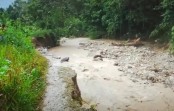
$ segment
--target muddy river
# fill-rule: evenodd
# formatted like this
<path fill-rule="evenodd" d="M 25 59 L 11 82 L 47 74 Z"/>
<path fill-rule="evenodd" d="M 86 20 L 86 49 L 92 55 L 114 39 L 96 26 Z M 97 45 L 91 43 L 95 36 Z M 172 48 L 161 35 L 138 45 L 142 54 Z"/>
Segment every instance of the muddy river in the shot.
<path fill-rule="evenodd" d="M 110 42 L 102 40 L 97 41 L 93 41 L 86 38 L 78 38 L 74 39 L 68 39 L 61 44 L 61 46 L 55 47 L 48 50 L 45 55 L 50 62 L 50 66 L 49 71 L 47 77 L 47 83 L 48 83 L 44 99 L 43 106 L 43 111 L 61 111 L 64 109 L 65 105 L 64 97 L 62 96 L 65 90 L 65 86 L 63 82 L 59 77 L 59 74 L 56 74 L 60 67 L 68 67 L 74 70 L 77 74 L 77 80 L 83 101 L 82 107 L 95 107 L 97 111 L 174 111 L 174 93 L 172 87 L 168 87 L 164 84 L 168 79 L 173 77 L 173 73 L 171 69 L 169 77 L 165 77 L 165 81 L 162 77 L 164 76 L 158 76 L 158 80 L 154 77 L 153 80 L 159 81 L 161 80 L 161 82 L 155 82 L 148 79 L 149 75 L 156 74 L 154 71 L 148 71 L 146 69 L 142 69 L 144 61 L 140 64 L 136 65 L 135 60 L 137 63 L 137 59 L 146 60 L 138 57 L 140 57 L 136 51 L 140 51 L 140 54 L 143 50 L 147 50 L 142 47 L 141 49 L 137 49 L 133 47 L 128 48 L 124 47 L 125 49 L 113 46 L 108 45 Z M 102 60 L 94 60 L 94 56 L 104 50 L 110 53 L 108 54 L 117 53 L 119 57 L 125 51 L 134 50 L 135 54 L 132 52 L 123 58 L 103 57 Z M 69 62 L 60 63 L 61 58 L 65 57 L 69 57 Z M 139 71 L 147 71 L 148 75 L 148 77 L 143 78 L 145 74 Z M 94 43 L 89 46 L 82 46 L 80 45 Z M 137 56 L 137 58 L 134 58 L 131 56 Z M 158 60 L 153 59 L 152 63 L 153 62 Z M 134 76 L 138 73 L 140 74 L 138 76 Z M 114 52 L 114 47 L 115 49 L 118 52 Z M 132 64 L 128 64 L 133 60 Z M 145 55 L 146 57 L 149 55 Z M 148 68 L 152 66 L 148 66 Z M 160 77 L 163 79 L 159 79 Z M 127 59 L 130 58 L 130 60 Z"/>

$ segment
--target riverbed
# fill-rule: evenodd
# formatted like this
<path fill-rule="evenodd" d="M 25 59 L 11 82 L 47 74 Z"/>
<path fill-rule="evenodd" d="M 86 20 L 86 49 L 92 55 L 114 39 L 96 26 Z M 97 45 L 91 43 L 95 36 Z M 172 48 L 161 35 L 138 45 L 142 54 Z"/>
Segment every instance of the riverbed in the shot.
<path fill-rule="evenodd" d="M 45 55 L 50 61 L 50 66 L 49 73 L 47 77 L 47 82 L 48 84 L 45 95 L 44 105 L 43 109 L 46 111 L 62 111 L 60 107 L 64 107 L 63 102 L 62 96 L 65 90 L 65 86 L 61 79 L 59 78 L 59 74 L 57 74 L 59 67 L 69 67 L 77 73 L 77 81 L 81 94 L 83 101 L 82 107 L 88 108 L 92 106 L 98 111 L 174 111 L 174 94 L 173 90 L 174 80 L 174 74 L 173 70 L 174 66 L 174 57 L 167 52 L 154 50 L 150 47 L 146 46 L 139 47 L 129 46 L 113 46 L 111 45 L 113 41 L 103 40 L 90 40 L 87 38 L 76 38 L 74 39 L 67 39 L 60 46 L 52 48 L 48 50 Z M 69 57 L 69 61 L 67 62 L 60 63 L 61 58 L 65 57 Z M 94 60 L 94 55 L 101 55 L 103 60 Z"/>

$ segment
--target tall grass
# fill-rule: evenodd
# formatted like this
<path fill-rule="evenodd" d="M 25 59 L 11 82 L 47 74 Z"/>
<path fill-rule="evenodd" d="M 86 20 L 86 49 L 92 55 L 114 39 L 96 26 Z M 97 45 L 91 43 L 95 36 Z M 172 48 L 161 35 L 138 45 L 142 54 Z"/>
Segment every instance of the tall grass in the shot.
<path fill-rule="evenodd" d="M 30 40 L 29 35 L 24 29 L 22 26 L 15 26 L 10 24 L 7 28 L 0 36 L 3 36 L 3 40 L 0 41 L 0 111 L 33 111 L 37 110 L 39 102 L 42 96 L 44 90 L 45 84 L 45 74 L 47 71 L 47 60 L 35 51 L 32 45 Z"/>

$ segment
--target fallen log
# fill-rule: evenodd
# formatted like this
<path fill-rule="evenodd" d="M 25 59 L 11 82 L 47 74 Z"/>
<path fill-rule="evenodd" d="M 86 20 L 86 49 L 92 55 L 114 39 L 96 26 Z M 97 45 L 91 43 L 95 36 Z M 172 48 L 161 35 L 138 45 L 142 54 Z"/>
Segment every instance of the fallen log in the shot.
<path fill-rule="evenodd" d="M 137 39 L 132 42 L 128 43 L 111 43 L 112 46 L 133 46 L 138 47 L 144 45 L 141 41 L 140 38 Z"/>

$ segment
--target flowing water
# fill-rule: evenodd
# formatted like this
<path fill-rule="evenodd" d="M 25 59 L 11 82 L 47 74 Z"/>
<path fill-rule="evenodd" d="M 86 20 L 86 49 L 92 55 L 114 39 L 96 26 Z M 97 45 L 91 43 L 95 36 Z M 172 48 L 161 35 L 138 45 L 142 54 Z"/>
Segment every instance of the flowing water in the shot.
<path fill-rule="evenodd" d="M 130 76 L 126 76 L 123 72 L 119 70 L 119 66 L 114 66 L 114 60 L 105 58 L 101 61 L 94 61 L 92 55 L 91 57 L 90 51 L 84 49 L 79 47 L 79 43 L 89 42 L 90 40 L 86 38 L 78 38 L 74 39 L 69 39 L 64 43 L 60 46 L 49 49 L 48 54 L 52 57 L 46 57 L 51 61 L 50 63 L 51 65 L 47 79 L 48 85 L 45 96 L 44 105 L 44 111 L 59 111 L 63 105 L 61 101 L 61 97 L 58 97 L 64 92 L 64 85 L 59 78 L 58 74 L 56 74 L 59 66 L 69 67 L 76 71 L 77 75 L 77 81 L 80 89 L 83 102 L 83 107 L 90 107 L 91 105 L 99 111 L 174 111 L 174 92 L 169 88 L 165 88 L 163 84 L 158 83 L 154 84 L 149 84 L 144 80 L 138 79 L 138 83 L 136 80 L 137 78 L 132 79 Z M 52 58 L 59 58 L 68 57 L 70 58 L 69 62 L 60 63 L 60 60 Z M 60 102 L 62 105 L 59 106 Z M 108 41 L 103 41 L 106 42 Z"/>

